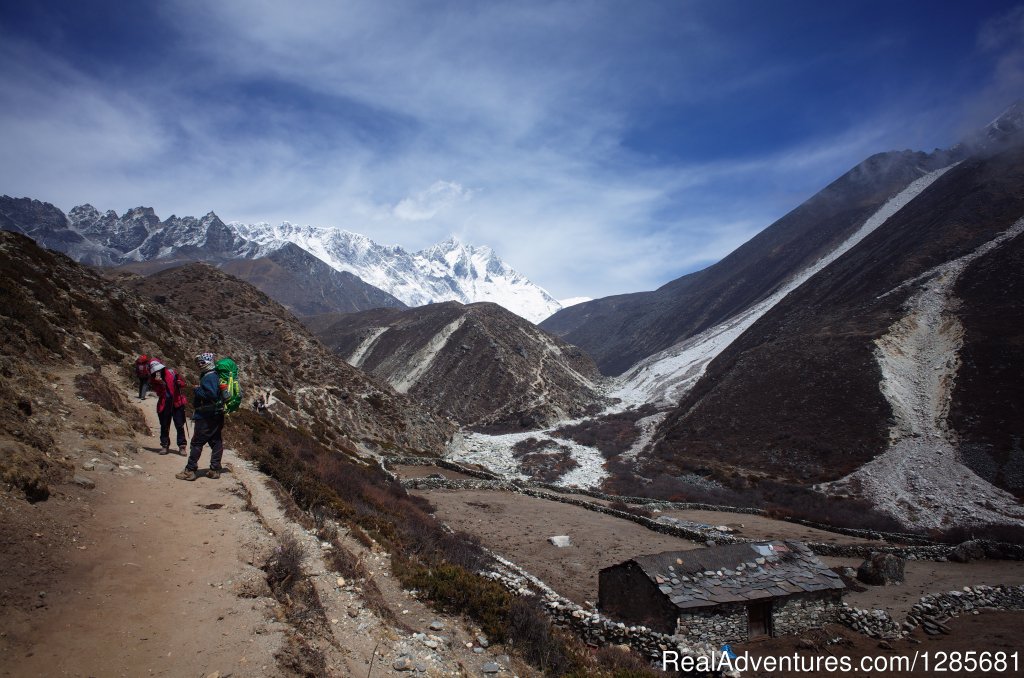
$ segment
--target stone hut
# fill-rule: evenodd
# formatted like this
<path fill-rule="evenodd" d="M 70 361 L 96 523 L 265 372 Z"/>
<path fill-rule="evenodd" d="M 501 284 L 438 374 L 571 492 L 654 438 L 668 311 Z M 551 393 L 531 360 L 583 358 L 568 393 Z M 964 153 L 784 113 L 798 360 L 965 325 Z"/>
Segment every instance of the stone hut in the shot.
<path fill-rule="evenodd" d="M 694 642 L 702 641 L 715 644 L 744 641 L 758 637 L 796 633 L 834 620 L 838 614 L 845 586 L 840 577 L 827 568 L 804 544 L 792 540 L 724 545 L 689 551 L 677 551 L 641 556 L 601 570 L 599 574 L 599 609 L 609 616 L 634 625 L 643 625 L 666 634 L 675 634 Z"/>

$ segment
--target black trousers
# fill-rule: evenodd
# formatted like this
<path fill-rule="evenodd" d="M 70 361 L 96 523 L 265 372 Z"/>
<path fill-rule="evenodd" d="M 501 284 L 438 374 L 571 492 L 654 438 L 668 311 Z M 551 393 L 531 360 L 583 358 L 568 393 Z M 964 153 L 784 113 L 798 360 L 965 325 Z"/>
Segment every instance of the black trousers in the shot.
<path fill-rule="evenodd" d="M 138 377 L 139 381 L 139 399 L 145 399 L 146 395 L 149 390 L 149 381 L 148 377 Z"/>
<path fill-rule="evenodd" d="M 158 412 L 158 416 L 160 424 L 160 443 L 162 447 L 169 447 L 170 440 L 169 433 L 171 421 L 173 421 L 176 430 L 177 447 L 184 447 L 187 443 L 185 432 L 185 411 L 184 407 L 174 408 L 166 407 L 162 412 Z"/>
<path fill-rule="evenodd" d="M 211 451 L 210 469 L 220 470 L 223 451 L 222 431 L 224 422 L 224 413 L 216 413 L 206 418 L 194 420 L 194 428 L 190 452 L 186 468 L 194 472 L 198 470 L 198 464 L 204 446 L 209 443 Z"/>

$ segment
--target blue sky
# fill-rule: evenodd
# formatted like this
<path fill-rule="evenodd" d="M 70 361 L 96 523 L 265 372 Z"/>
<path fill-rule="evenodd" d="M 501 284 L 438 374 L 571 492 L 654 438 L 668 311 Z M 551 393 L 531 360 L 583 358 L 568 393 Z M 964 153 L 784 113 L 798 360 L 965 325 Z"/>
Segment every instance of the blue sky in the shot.
<path fill-rule="evenodd" d="M 499 2 L 175 0 L 164 2 L 2 2 L 0 25 L 0 193 L 50 201 L 64 210 L 87 201 L 101 210 L 153 206 L 161 217 L 216 211 L 223 219 L 329 225 L 363 233 L 381 242 L 418 250 L 453 233 L 468 242 L 493 246 L 505 260 L 558 297 L 597 296 L 648 289 L 713 263 L 867 156 L 884 150 L 944 148 L 1024 95 L 1024 6 L 999 2 L 700 2 L 677 0 Z"/>

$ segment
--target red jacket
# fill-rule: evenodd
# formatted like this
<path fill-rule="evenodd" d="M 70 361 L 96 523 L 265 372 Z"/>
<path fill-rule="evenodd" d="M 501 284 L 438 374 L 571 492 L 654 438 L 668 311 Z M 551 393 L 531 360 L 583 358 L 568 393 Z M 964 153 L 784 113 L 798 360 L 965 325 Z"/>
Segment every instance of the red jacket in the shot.
<path fill-rule="evenodd" d="M 163 379 L 158 381 L 152 377 L 150 379 L 151 385 L 154 391 L 158 396 L 157 411 L 162 413 L 169 404 L 174 409 L 185 406 L 187 402 L 187 397 L 181 387 L 184 384 L 179 383 L 180 376 L 171 367 L 165 367 L 163 371 Z"/>

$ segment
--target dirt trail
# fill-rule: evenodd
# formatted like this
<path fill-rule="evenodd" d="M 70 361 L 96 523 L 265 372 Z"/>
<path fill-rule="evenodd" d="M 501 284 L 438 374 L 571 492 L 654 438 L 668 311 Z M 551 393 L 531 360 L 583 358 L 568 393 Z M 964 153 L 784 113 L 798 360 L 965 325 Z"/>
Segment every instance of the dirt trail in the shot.
<path fill-rule="evenodd" d="M 289 518 L 264 475 L 226 449 L 223 463 L 231 470 L 215 481 L 202 475 L 209 462 L 208 447 L 200 461 L 200 476 L 195 482 L 178 481 L 173 475 L 184 467 L 184 456 L 159 454 L 154 397 L 139 404 L 154 435 L 126 439 L 96 438 L 71 430 L 62 446 L 77 453 L 76 474 L 95 483 L 95 489 L 65 485 L 49 500 L 34 505 L 0 493 L 0 541 L 5 551 L 0 576 L 0 676 L 294 676 L 277 657 L 293 655 L 295 627 L 288 621 L 286 607 L 272 596 L 260 567 L 287 531 L 303 546 L 302 572 L 314 583 L 323 613 L 302 629 L 304 640 L 325 658 L 324 676 L 368 675 L 385 675 L 404 657 L 422 675 L 480 675 L 482 664 L 497 660 L 504 669 L 497 676 L 511 676 L 511 662 L 495 644 L 485 652 L 468 648 L 479 631 L 430 610 L 391 580 L 388 554 L 369 551 L 341 531 L 339 542 L 363 561 L 384 594 L 384 603 L 408 630 L 398 629 L 364 604 L 360 582 L 343 581 L 324 564 L 325 544 Z M 96 412 L 75 397 L 74 373 L 67 373 L 55 389 L 74 419 L 85 420 Z M 99 455 L 96 470 L 82 470 L 92 455 Z M 517 665 L 518 676 L 532 673 Z"/>
<path fill-rule="evenodd" d="M 80 536 L 74 544 L 55 544 L 65 559 L 40 601 L 46 604 L 29 612 L 14 611 L 5 624 L 4 660 L 0 676 L 76 676 L 205 675 L 212 673 L 259 676 L 280 676 L 274 654 L 282 644 L 284 625 L 271 620 L 277 602 L 270 598 L 239 598 L 233 589 L 245 578 L 264 575 L 252 565 L 271 539 L 254 513 L 246 511 L 239 480 L 231 474 L 186 484 L 173 476 L 184 467 L 184 459 L 174 454 L 161 457 L 156 437 L 138 437 L 138 454 L 128 453 L 122 468 L 78 473 L 95 481 L 96 488 L 76 490 Z M 63 519 L 57 498 L 36 506 L 41 518 L 51 512 L 54 525 Z M 70 374 L 58 390 L 70 406 L 75 404 Z M 149 425 L 156 431 L 155 400 L 151 397 L 143 406 Z M 44 517 L 35 528 L 44 536 L 50 524 Z M 230 452 L 225 455 L 226 464 L 236 462 Z"/>

